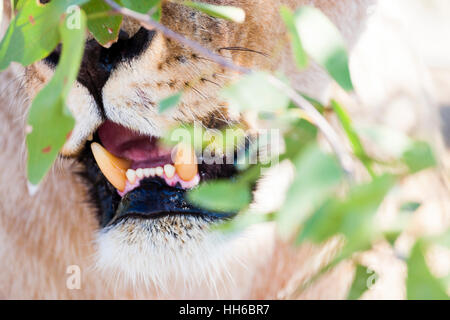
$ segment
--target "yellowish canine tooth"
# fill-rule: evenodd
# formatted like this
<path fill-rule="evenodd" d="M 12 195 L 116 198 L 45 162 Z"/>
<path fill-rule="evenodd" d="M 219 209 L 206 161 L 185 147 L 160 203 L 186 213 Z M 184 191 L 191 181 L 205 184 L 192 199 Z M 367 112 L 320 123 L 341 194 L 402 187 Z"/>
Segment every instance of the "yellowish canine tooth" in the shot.
<path fill-rule="evenodd" d="M 106 178 L 114 187 L 120 191 L 124 191 L 126 184 L 126 171 L 131 165 L 130 161 L 114 156 L 98 143 L 94 142 L 95 143 L 91 143 L 91 149 L 95 159 L 99 167 L 103 174 Z"/>
<path fill-rule="evenodd" d="M 195 177 L 198 172 L 197 159 L 195 152 L 192 147 L 183 144 L 179 144 L 176 150 L 174 162 L 174 166 L 178 175 L 182 180 L 186 181 L 190 181 Z"/>
<path fill-rule="evenodd" d="M 173 177 L 175 173 L 175 168 L 174 166 L 170 164 L 166 164 L 164 167 L 164 170 L 165 174 L 169 179 Z"/>
<path fill-rule="evenodd" d="M 135 184 L 136 180 L 136 171 L 132 169 L 128 169 L 126 172 L 126 176 L 128 180 L 131 184 Z"/>
<path fill-rule="evenodd" d="M 155 172 L 157 176 L 162 176 L 164 172 L 163 168 L 159 166 L 155 168 Z"/>

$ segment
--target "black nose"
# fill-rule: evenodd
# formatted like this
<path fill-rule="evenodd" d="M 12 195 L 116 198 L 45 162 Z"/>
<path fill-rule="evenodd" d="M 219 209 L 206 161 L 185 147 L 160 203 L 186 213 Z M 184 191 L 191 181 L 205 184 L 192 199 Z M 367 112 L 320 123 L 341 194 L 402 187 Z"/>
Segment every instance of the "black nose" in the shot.
<path fill-rule="evenodd" d="M 95 100 L 102 113 L 104 114 L 102 96 L 102 89 L 116 66 L 123 62 L 129 61 L 139 56 L 149 45 L 155 33 L 154 31 L 149 31 L 142 27 L 136 34 L 131 37 L 123 30 L 120 31 L 118 41 L 109 48 L 102 47 L 97 41 L 93 39 L 86 42 L 85 49 L 77 79 L 81 84 L 87 88 Z M 48 63 L 53 66 L 57 65 L 61 51 L 61 47 L 59 46 L 44 60 Z"/>

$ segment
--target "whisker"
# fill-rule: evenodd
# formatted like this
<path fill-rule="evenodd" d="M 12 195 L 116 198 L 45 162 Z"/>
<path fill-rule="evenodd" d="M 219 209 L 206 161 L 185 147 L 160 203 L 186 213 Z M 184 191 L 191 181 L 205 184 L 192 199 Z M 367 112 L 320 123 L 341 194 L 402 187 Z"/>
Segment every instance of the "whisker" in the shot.
<path fill-rule="evenodd" d="M 210 83 L 214 84 L 220 88 L 222 87 L 220 84 L 209 79 L 205 78 L 201 78 L 200 81 L 210 82 Z"/>
<path fill-rule="evenodd" d="M 269 57 L 269 55 L 263 52 L 252 49 L 247 48 L 243 47 L 223 47 L 218 49 L 219 52 L 223 50 L 236 51 L 241 51 L 253 53 L 263 55 L 261 56 Z"/>

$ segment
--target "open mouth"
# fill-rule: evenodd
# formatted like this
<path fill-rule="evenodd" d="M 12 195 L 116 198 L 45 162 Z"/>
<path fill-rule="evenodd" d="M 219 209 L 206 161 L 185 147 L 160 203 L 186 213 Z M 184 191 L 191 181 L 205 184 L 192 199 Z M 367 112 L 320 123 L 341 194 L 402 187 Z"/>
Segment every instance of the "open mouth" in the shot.
<path fill-rule="evenodd" d="M 189 203 L 185 197 L 186 191 L 195 187 L 202 181 L 221 178 L 230 178 L 236 174 L 235 166 L 225 161 L 219 164 L 206 164 L 201 162 L 195 152 L 190 148 L 180 144 L 172 148 L 164 146 L 158 138 L 142 135 L 111 121 L 106 121 L 98 129 L 79 156 L 79 160 L 84 164 L 85 169 L 82 175 L 89 183 L 91 197 L 98 209 L 98 216 L 102 227 L 113 225 L 122 220 L 130 217 L 146 219 L 153 219 L 168 215 L 194 215 L 208 220 L 227 219 L 236 214 L 232 212 L 228 213 L 210 211 L 199 208 Z"/>

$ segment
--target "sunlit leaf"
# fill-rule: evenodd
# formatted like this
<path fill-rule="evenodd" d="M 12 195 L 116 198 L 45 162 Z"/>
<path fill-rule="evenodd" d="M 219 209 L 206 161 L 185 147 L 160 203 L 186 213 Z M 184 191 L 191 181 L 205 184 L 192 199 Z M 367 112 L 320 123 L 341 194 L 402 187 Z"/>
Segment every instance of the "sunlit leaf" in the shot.
<path fill-rule="evenodd" d="M 421 205 L 421 203 L 415 202 L 409 202 L 402 204 L 402 206 L 400 207 L 400 211 L 413 212 L 417 211 L 418 209 Z"/>
<path fill-rule="evenodd" d="M 317 127 L 306 120 L 301 119 L 292 123 L 291 127 L 284 136 L 285 146 L 286 150 L 282 157 L 285 158 L 295 158 L 304 148 L 306 146 L 314 142 L 317 137 L 318 131 Z"/>
<path fill-rule="evenodd" d="M 66 22 L 72 27 L 76 27 L 79 22 L 80 12 L 72 5 L 81 5 L 89 0 L 69 0 L 51 1 L 44 5 L 38 3 L 38 1 L 29 1 L 23 0 L 18 3 L 20 10 L 14 19 L 12 20 L 6 33 L 0 44 L 0 70 L 7 68 L 11 62 L 15 61 L 24 65 L 28 65 L 38 60 L 45 58 L 57 45 L 60 40 L 59 29 L 60 23 L 67 14 Z M 68 8 L 74 9 L 68 11 Z"/>
<path fill-rule="evenodd" d="M 374 173 L 372 169 L 372 162 L 370 158 L 367 154 L 357 133 L 352 124 L 351 118 L 345 109 L 337 101 L 333 100 L 331 102 L 332 107 L 336 114 L 350 142 L 353 151 L 355 155 L 359 158 L 366 168 L 369 173 L 374 177 Z"/>
<path fill-rule="evenodd" d="M 386 195 L 395 183 L 394 177 L 389 175 L 374 178 L 370 183 L 353 186 L 346 198 L 342 200 L 336 199 L 332 199 L 313 214 L 305 223 L 297 239 L 298 244 L 308 239 L 314 242 L 320 243 L 336 235 L 343 235 L 346 239 L 346 244 L 341 253 L 341 257 L 347 257 L 352 253 L 358 251 L 368 249 L 377 231 L 373 223 L 373 218 L 379 207 Z"/>
<path fill-rule="evenodd" d="M 318 9 L 306 6 L 298 9 L 295 13 L 295 24 L 305 50 L 317 63 L 327 70 L 342 88 L 348 91 L 353 90 L 353 85 L 351 79 L 348 62 L 349 62 L 347 49 L 343 38 L 339 31 L 329 19 Z"/>
<path fill-rule="evenodd" d="M 161 0 L 138 0 L 140 1 L 132 0 L 120 0 L 116 2 L 118 2 L 123 6 L 134 11 L 136 11 L 140 13 L 145 13 L 149 12 L 149 10 L 158 5 L 159 7 Z"/>
<path fill-rule="evenodd" d="M 342 177 L 342 171 L 338 163 L 335 158 L 322 152 L 314 145 L 307 148 L 294 162 L 296 170 L 294 181 L 290 187 L 284 204 L 277 216 L 278 227 L 281 235 L 288 236 L 295 232 L 298 228 L 321 203 L 331 195 L 336 189 Z"/>
<path fill-rule="evenodd" d="M 425 258 L 425 250 L 426 248 L 425 243 L 419 240 L 414 246 L 407 261 L 407 265 L 408 271 L 406 283 L 407 289 L 407 299 L 412 300 L 448 300 L 449 298 L 442 283 L 435 277 L 431 273 L 427 265 Z"/>
<path fill-rule="evenodd" d="M 371 140 L 384 152 L 390 156 L 394 157 L 406 165 L 411 173 L 415 173 L 422 170 L 435 166 L 436 162 L 433 152 L 429 144 L 423 141 L 416 141 L 404 134 L 400 132 L 387 127 L 379 126 L 367 126 L 358 128 L 361 135 L 363 135 Z"/>
<path fill-rule="evenodd" d="M 183 1 L 182 3 L 185 5 L 200 11 L 213 17 L 229 20 L 239 23 L 243 23 L 245 20 L 245 11 L 242 9 L 237 7 L 229 6 L 215 5 L 207 3 L 198 2 L 192 1 Z"/>
<path fill-rule="evenodd" d="M 251 200 L 251 196 L 250 185 L 244 183 L 234 182 L 226 180 L 217 180 L 201 184 L 200 186 L 192 190 L 188 194 L 188 200 L 193 203 L 203 208 L 223 212 L 237 212 L 249 204 Z"/>
<path fill-rule="evenodd" d="M 239 214 L 232 219 L 216 226 L 217 229 L 223 232 L 238 232 L 244 230 L 249 227 L 256 224 L 261 223 L 267 222 L 273 220 L 273 214 L 262 214 L 254 212 L 244 212 Z"/>
<path fill-rule="evenodd" d="M 182 96 L 182 92 L 179 92 L 175 94 L 168 97 L 164 99 L 159 102 L 159 113 L 162 113 L 168 110 L 177 106 L 180 101 Z"/>
<path fill-rule="evenodd" d="M 387 231 L 383 233 L 385 240 L 392 246 L 394 246 L 398 238 L 401 234 L 403 232 L 399 231 L 395 231 L 393 230 L 391 231 Z"/>
<path fill-rule="evenodd" d="M 403 154 L 402 159 L 406 164 L 408 166 L 411 173 L 415 173 L 428 168 L 436 166 L 436 161 L 431 148 L 426 142 L 418 142 L 413 143 Z"/>
<path fill-rule="evenodd" d="M 364 266 L 357 264 L 354 279 L 348 295 L 346 300 L 356 300 L 360 298 L 363 294 L 365 292 L 370 288 L 370 286 L 374 285 L 378 278 L 376 273 Z"/>
<path fill-rule="evenodd" d="M 79 67 L 83 53 L 85 40 L 86 20 L 85 14 L 81 11 L 80 16 L 80 28 L 68 28 L 65 20 L 62 20 L 57 30 L 60 34 L 62 41 L 62 53 L 57 67 L 53 77 L 50 81 L 37 95 L 33 101 L 28 117 L 28 124 L 30 133 L 27 136 L 28 158 L 28 176 L 29 182 L 33 185 L 37 185 L 45 175 L 51 166 L 70 133 L 74 125 L 74 120 L 66 108 L 65 103 L 66 98 L 78 73 Z"/>
<path fill-rule="evenodd" d="M 412 141 L 409 137 L 402 133 L 398 131 L 388 127 L 382 126 L 375 126 L 371 125 L 369 126 L 356 126 L 356 129 L 360 136 L 364 137 L 371 141 L 385 154 L 392 157 L 396 158 L 400 158 L 410 145 L 411 145 Z"/>
<path fill-rule="evenodd" d="M 308 57 L 304 49 L 301 41 L 300 36 L 296 28 L 294 15 L 292 11 L 286 6 L 282 6 L 280 9 L 280 13 L 283 20 L 287 28 L 290 38 L 291 42 L 291 46 L 295 61 L 299 69 L 302 69 L 306 67 L 308 63 Z"/>
<path fill-rule="evenodd" d="M 102 0 L 90 0 L 87 4 L 83 5 L 83 9 L 86 13 L 88 18 L 87 25 L 89 30 L 97 41 L 103 46 L 108 47 L 113 43 L 117 41 L 120 28 L 122 21 L 122 15 L 108 15 L 107 13 L 111 11 L 111 7 Z"/>
<path fill-rule="evenodd" d="M 271 111 L 286 108 L 289 103 L 289 98 L 281 91 L 273 86 L 267 79 L 268 75 L 262 72 L 256 72 L 242 77 L 242 78 L 230 86 L 223 89 L 221 93 L 222 97 L 228 101 L 231 109 L 242 111 L 249 109 L 263 111 Z"/>

